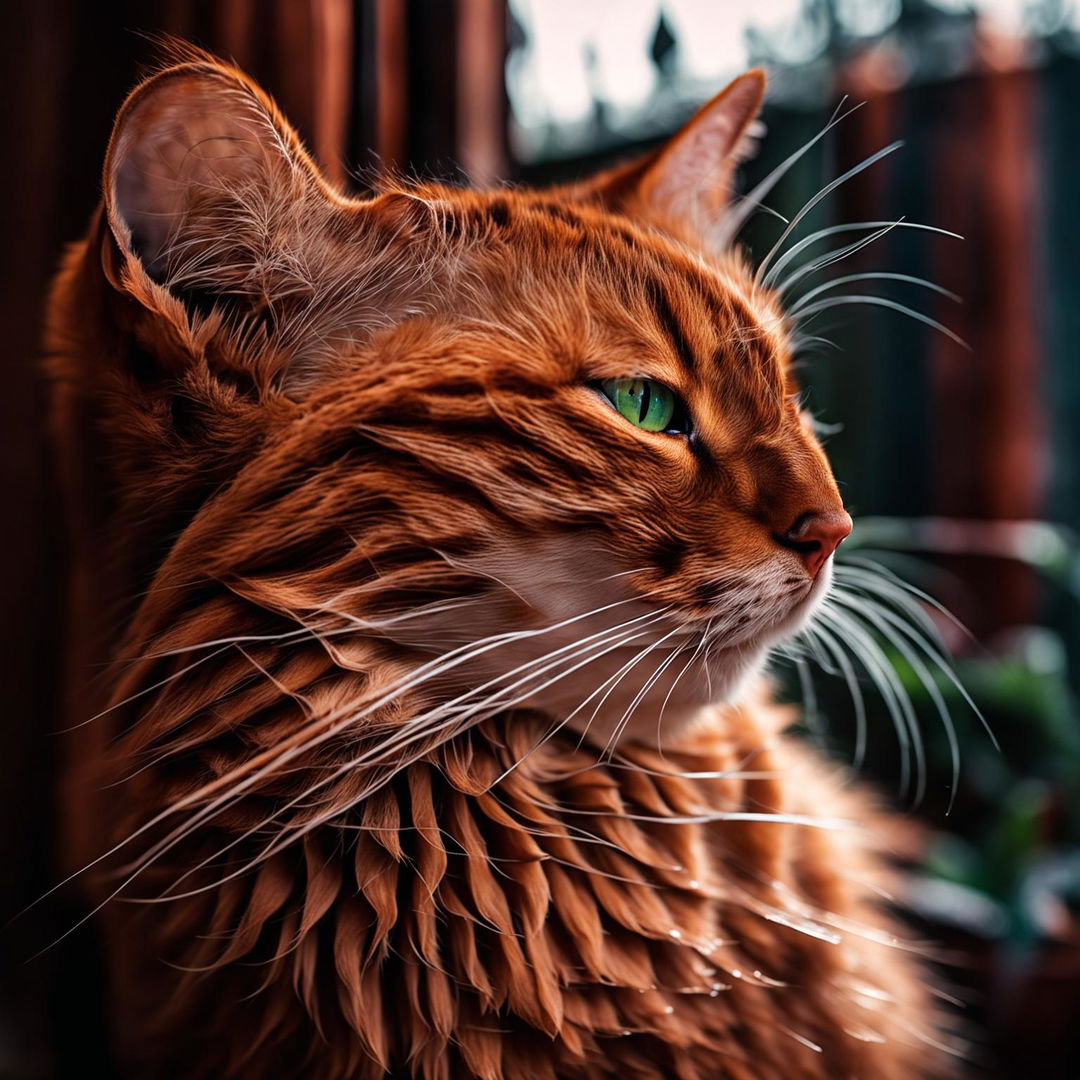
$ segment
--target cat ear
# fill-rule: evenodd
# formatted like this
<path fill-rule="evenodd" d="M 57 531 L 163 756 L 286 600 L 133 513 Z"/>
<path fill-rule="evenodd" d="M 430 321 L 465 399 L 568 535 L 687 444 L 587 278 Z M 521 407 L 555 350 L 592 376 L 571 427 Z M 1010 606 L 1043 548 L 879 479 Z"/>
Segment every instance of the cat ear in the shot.
<path fill-rule="evenodd" d="M 118 115 L 107 154 L 104 175 L 104 197 L 107 220 L 119 250 L 127 258 L 129 275 L 141 269 L 155 282 L 180 295 L 188 292 L 242 295 L 260 290 L 259 274 L 289 261 L 282 253 L 298 241 L 295 231 L 310 227 L 313 209 L 332 210 L 333 196 L 296 135 L 271 102 L 252 82 L 228 66 L 209 61 L 179 64 L 150 77 L 131 94 Z"/>
<path fill-rule="evenodd" d="M 758 69 L 742 74 L 702 107 L 679 132 L 651 156 L 604 173 L 577 189 L 578 196 L 597 198 L 613 208 L 654 221 L 681 236 L 706 243 L 718 232 L 719 220 L 730 199 L 736 166 L 755 152 L 755 123 L 765 94 L 766 76 Z"/>

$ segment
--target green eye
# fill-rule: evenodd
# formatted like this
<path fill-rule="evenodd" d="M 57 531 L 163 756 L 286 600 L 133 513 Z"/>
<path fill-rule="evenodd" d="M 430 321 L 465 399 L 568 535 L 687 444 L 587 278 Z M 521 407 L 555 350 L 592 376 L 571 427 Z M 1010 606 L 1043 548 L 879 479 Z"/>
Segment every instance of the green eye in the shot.
<path fill-rule="evenodd" d="M 686 411 L 677 395 L 665 385 L 655 380 L 636 378 L 602 379 L 598 387 L 621 415 L 636 426 L 650 432 L 687 433 L 689 428 Z"/>

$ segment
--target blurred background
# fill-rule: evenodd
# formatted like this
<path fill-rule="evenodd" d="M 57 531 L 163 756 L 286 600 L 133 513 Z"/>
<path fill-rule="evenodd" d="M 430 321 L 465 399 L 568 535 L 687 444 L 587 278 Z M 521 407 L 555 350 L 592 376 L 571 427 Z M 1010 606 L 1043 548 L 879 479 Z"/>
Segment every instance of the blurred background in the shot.
<path fill-rule="evenodd" d="M 766 201 L 789 218 L 827 183 L 898 138 L 905 146 L 837 188 L 804 222 L 798 237 L 839 223 L 917 221 L 961 234 L 964 240 L 897 227 L 843 262 L 805 277 L 804 291 L 839 276 L 880 270 L 931 279 L 961 301 L 890 278 L 856 287 L 939 321 L 971 348 L 896 310 L 863 302 L 821 309 L 804 360 L 809 396 L 857 527 L 844 552 L 851 566 L 870 558 L 939 599 L 970 631 L 970 636 L 926 606 L 956 656 L 956 670 L 1002 746 L 997 751 L 974 711 L 944 675 L 929 688 L 896 642 L 879 642 L 914 701 L 927 747 L 925 793 L 901 785 L 902 758 L 887 707 L 868 679 L 864 693 L 870 737 L 858 771 L 925 830 L 911 874 L 918 934 L 932 940 L 975 1034 L 974 1075 L 996 1077 L 1080 1078 L 1080 550 L 1080 257 L 1080 14 L 1061 0 L 151 0 L 92 5 L 70 0 L 36 0 L 0 8 L 8 155 L 1 175 L 4 393 L 0 395 L 0 465 L 7 507 L 1 580 L 6 707 L 0 730 L 0 881 L 4 913 L 15 912 L 55 883 L 51 820 L 65 743 L 59 738 L 65 556 L 48 456 L 36 356 L 43 294 L 63 245 L 79 236 L 98 197 L 99 170 L 114 111 L 154 55 L 153 34 L 176 34 L 235 60 L 276 96 L 333 180 L 358 192 L 385 167 L 457 182 L 546 182 L 574 176 L 657 143 L 738 71 L 760 63 L 771 73 L 763 151 L 743 168 L 744 191 L 826 125 L 841 99 L 865 103 L 801 158 Z M 79 934 L 32 960 L 72 920 L 72 902 L 59 893 L 0 933 L 0 1079 L 108 1075 L 92 935 Z M 807 734 L 849 762 L 857 752 L 850 691 L 842 678 L 778 670 L 786 692 L 817 703 Z M 741 238 L 760 257 L 784 227 L 774 216 L 757 215 Z M 945 698 L 960 742 L 960 780 L 954 791 L 950 749 L 934 696 Z M 815 256 L 866 232 L 825 239 Z"/>

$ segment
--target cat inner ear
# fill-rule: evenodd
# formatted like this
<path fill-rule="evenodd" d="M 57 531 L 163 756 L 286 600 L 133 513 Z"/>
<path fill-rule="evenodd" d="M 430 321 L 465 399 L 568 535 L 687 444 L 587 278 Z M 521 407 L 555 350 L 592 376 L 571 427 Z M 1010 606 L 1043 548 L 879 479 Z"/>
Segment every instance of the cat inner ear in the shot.
<path fill-rule="evenodd" d="M 443 238 L 439 202 L 406 192 L 383 192 L 366 199 L 347 199 L 329 186 L 269 97 L 239 71 L 209 59 L 182 63 L 159 72 L 137 87 L 120 110 L 106 157 L 103 204 L 108 228 L 101 259 L 106 279 L 115 290 L 136 300 L 150 318 L 138 321 L 140 338 L 159 363 L 175 369 L 206 355 L 210 365 L 238 365 L 260 372 L 260 382 L 300 393 L 317 384 L 348 349 L 415 312 L 436 279 L 437 263 L 431 255 Z"/>
<path fill-rule="evenodd" d="M 580 197 L 598 199 L 614 209 L 649 220 L 687 239 L 708 247 L 722 232 L 722 218 L 732 194 L 735 170 L 740 162 L 754 155 L 757 120 L 767 84 L 763 71 L 754 69 L 740 76 L 701 108 L 684 127 L 661 148 L 645 158 L 601 174 L 572 192 Z"/>
<path fill-rule="evenodd" d="M 177 294 L 243 297 L 254 300 L 274 287 L 274 277 L 303 278 L 302 234 L 334 211 L 333 197 L 295 134 L 266 96 L 240 74 L 225 66 L 208 62 L 181 64 L 151 77 L 134 91 L 119 113 L 107 155 L 104 179 L 105 207 L 109 225 L 121 252 L 131 255 L 151 279 Z"/>

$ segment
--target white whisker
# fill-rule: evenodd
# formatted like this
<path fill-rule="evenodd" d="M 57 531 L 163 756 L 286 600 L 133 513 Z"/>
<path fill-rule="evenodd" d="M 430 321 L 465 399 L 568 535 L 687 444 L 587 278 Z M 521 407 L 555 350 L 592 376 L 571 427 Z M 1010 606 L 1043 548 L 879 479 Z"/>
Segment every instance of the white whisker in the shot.
<path fill-rule="evenodd" d="M 540 658 L 531 660 L 507 673 L 502 674 L 417 718 L 404 730 L 370 750 L 331 770 L 329 775 L 310 785 L 305 791 L 230 843 L 212 858 L 216 858 L 298 804 L 315 790 L 362 765 L 377 766 L 387 757 L 433 734 L 425 724 L 443 714 L 451 714 L 443 726 L 451 729 L 442 741 L 464 730 L 464 720 L 478 722 L 495 711 L 512 707 L 602 655 L 626 644 L 623 637 L 613 643 L 602 641 L 603 649 L 537 687 L 529 687 L 527 691 L 510 701 L 498 700 L 498 695 L 481 698 L 480 702 L 454 715 L 454 707 L 480 692 L 512 675 L 569 649 L 581 652 L 582 641 L 574 642 Z M 345 805 L 335 805 L 332 810 L 311 820 L 284 837 L 277 838 L 244 867 L 211 886 L 206 886 L 188 893 L 172 893 L 171 888 L 212 859 L 186 871 L 161 898 L 177 899 L 209 890 L 237 876 L 292 844 L 320 825 L 347 811 L 382 788 L 397 774 L 433 749 L 435 745 L 425 745 L 417 756 L 394 761 L 394 768 L 377 781 L 366 786 Z M 500 695 L 557 666 L 559 660 L 500 690 Z M 628 621 L 624 627 L 646 620 L 655 621 L 663 617 L 668 609 L 664 608 Z M 605 630 L 589 637 L 594 638 L 612 634 Z M 646 631 L 635 630 L 633 637 L 639 636 Z"/>
<path fill-rule="evenodd" d="M 866 158 L 861 162 L 824 186 L 806 202 L 800 211 L 795 215 L 758 266 L 755 280 L 760 284 L 765 284 L 768 267 L 773 259 L 782 248 L 784 243 L 798 225 L 819 203 L 840 186 L 898 149 L 903 145 L 902 141 L 896 141 Z"/>
<path fill-rule="evenodd" d="M 864 280 L 886 280 L 903 282 L 926 288 L 959 303 L 960 297 L 956 294 L 933 282 L 919 277 L 901 273 L 874 271 L 841 276 L 811 289 L 798 299 L 788 312 L 789 317 L 797 319 L 801 311 L 816 297 L 841 285 Z"/>
<path fill-rule="evenodd" d="M 887 298 L 863 294 L 852 294 L 820 300 L 802 309 L 801 318 L 810 318 L 826 310 L 845 304 L 865 304 L 882 307 L 901 313 L 938 331 L 968 351 L 972 351 L 970 346 L 955 333 L 936 320 L 905 305 Z"/>
<path fill-rule="evenodd" d="M 945 229 L 925 224 L 907 221 L 902 217 L 889 221 L 869 221 L 836 224 L 814 232 L 791 246 L 777 261 L 763 283 L 768 287 L 772 285 L 781 270 L 806 248 L 821 240 L 840 233 L 863 230 L 868 228 L 876 230 L 870 235 L 852 243 L 827 252 L 794 271 L 775 289 L 782 296 L 797 281 L 853 254 L 898 228 L 920 230 L 956 239 L 963 239 L 960 235 Z"/>
<path fill-rule="evenodd" d="M 867 720 L 864 699 L 854 669 L 839 640 L 828 627 L 819 624 L 812 629 L 839 668 L 849 690 L 855 714 L 856 728 L 856 739 L 853 757 L 853 767 L 857 773 L 861 770 L 865 761 L 867 738 Z"/>
<path fill-rule="evenodd" d="M 916 804 L 921 800 L 925 778 L 925 762 L 921 736 L 914 711 L 904 688 L 888 659 L 870 633 L 848 612 L 835 605 L 831 596 L 818 615 L 821 620 L 835 625 L 838 631 L 837 640 L 844 642 L 863 666 L 882 695 L 894 724 L 901 747 L 901 766 L 900 793 L 903 798 L 908 794 L 910 782 L 910 758 L 914 759 L 916 770 Z"/>
<path fill-rule="evenodd" d="M 837 596 L 837 601 L 853 611 L 857 609 L 864 620 L 871 622 L 908 662 L 930 697 L 941 719 L 948 738 L 952 767 L 952 781 L 947 811 L 950 812 L 958 789 L 960 772 L 960 753 L 954 726 L 947 706 L 930 672 L 905 638 L 905 633 L 911 634 L 913 639 L 942 667 L 946 666 L 945 662 L 937 656 L 920 635 L 886 609 L 862 601 L 858 605 L 848 602 L 842 594 Z"/>
<path fill-rule="evenodd" d="M 854 106 L 846 112 L 840 113 L 845 97 L 837 107 L 829 121 L 823 128 L 772 170 L 732 207 L 727 211 L 722 224 L 721 245 L 726 246 L 732 242 L 751 213 L 761 205 L 762 201 L 791 168 L 838 124 L 860 108 L 861 103 Z"/>

